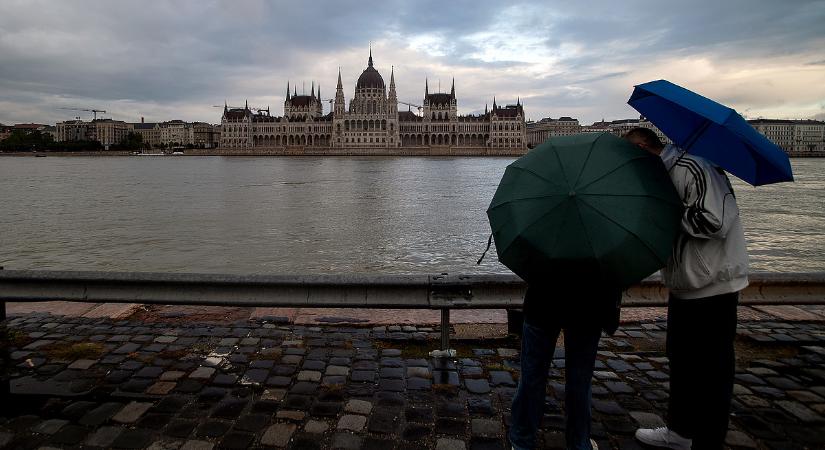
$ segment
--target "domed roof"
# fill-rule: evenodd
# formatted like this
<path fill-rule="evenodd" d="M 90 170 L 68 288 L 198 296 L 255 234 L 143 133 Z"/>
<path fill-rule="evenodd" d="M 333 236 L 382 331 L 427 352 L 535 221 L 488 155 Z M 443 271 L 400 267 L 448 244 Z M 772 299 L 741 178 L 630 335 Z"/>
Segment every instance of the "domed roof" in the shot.
<path fill-rule="evenodd" d="M 368 67 L 363 71 L 358 80 L 356 85 L 356 89 L 368 88 L 381 89 L 385 89 L 385 84 L 383 79 L 379 72 L 373 67 L 373 59 L 372 61 L 371 50 L 368 62 Z"/>

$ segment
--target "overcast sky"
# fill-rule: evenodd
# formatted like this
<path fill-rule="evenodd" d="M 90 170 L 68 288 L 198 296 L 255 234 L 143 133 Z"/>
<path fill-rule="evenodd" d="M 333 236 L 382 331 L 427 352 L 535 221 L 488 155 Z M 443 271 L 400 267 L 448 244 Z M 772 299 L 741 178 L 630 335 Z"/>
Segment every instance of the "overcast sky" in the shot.
<path fill-rule="evenodd" d="M 103 109 L 113 119 L 157 121 L 176 119 L 219 122 L 221 110 L 211 105 L 229 105 L 271 106 L 273 114 L 281 116 L 287 81 L 308 93 L 312 82 L 321 85 L 323 98 L 333 98 L 339 65 L 347 101 L 351 100 L 356 80 L 366 66 L 370 41 L 376 66 L 388 84 L 392 65 L 400 101 L 421 104 L 426 77 L 431 91 L 448 91 L 454 76 L 460 114 L 479 113 L 495 97 L 499 104 L 523 102 L 528 120 L 571 115 L 586 125 L 602 118 L 610 120 L 637 116 L 625 103 L 635 84 L 665 78 L 735 108 L 748 117 L 825 119 L 825 1 L 786 0 L 594 1 L 374 1 L 210 1 L 68 1 L 0 0 L 0 123 L 50 123 L 91 114 L 59 108 Z"/>

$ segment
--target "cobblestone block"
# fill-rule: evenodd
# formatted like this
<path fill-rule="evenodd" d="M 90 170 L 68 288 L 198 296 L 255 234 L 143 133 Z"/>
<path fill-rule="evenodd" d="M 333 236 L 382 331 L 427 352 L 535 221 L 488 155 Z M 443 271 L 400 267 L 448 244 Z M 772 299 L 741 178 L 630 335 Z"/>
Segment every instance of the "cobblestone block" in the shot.
<path fill-rule="evenodd" d="M 32 431 L 43 434 L 52 435 L 59 431 L 61 428 L 69 423 L 69 421 L 60 419 L 50 419 L 42 422 L 36 426 L 32 428 Z M 2 448 L 1 444 L 0 448 Z"/>
<path fill-rule="evenodd" d="M 453 439 L 441 438 L 436 441 L 436 450 L 466 450 L 466 444 L 464 441 Z"/>
<path fill-rule="evenodd" d="M 365 427 L 367 419 L 365 416 L 357 415 L 343 415 L 339 420 L 336 428 L 339 430 L 347 430 L 355 432 L 360 432 Z"/>
<path fill-rule="evenodd" d="M 367 415 L 371 412 L 372 408 L 372 403 L 367 401 L 354 399 L 348 401 L 345 406 L 345 411 L 348 412 L 358 414 Z"/>
<path fill-rule="evenodd" d="M 199 367 L 189 375 L 189 378 L 198 379 L 208 379 L 212 377 L 216 370 L 215 368 L 207 367 Z"/>
<path fill-rule="evenodd" d="M 152 403 L 138 402 L 130 402 L 113 416 L 112 420 L 119 423 L 126 424 L 135 422 L 147 411 L 154 405 Z"/>
<path fill-rule="evenodd" d="M 92 433 L 85 441 L 87 445 L 95 447 L 110 448 L 115 441 L 125 429 L 120 427 L 107 426 L 99 428 Z"/>
<path fill-rule="evenodd" d="M 471 419 L 471 430 L 472 436 L 477 437 L 492 438 L 500 436 L 502 433 L 502 425 L 499 420 L 481 419 Z"/>
<path fill-rule="evenodd" d="M 277 423 L 269 427 L 263 435 L 261 439 L 261 444 L 281 448 L 286 447 L 296 429 L 295 424 L 281 423 Z"/>

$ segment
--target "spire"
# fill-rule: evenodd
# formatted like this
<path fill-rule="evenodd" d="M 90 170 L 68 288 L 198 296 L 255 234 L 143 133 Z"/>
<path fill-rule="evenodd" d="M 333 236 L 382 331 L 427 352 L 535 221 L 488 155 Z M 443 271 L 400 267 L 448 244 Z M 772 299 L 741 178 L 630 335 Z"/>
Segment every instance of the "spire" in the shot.
<path fill-rule="evenodd" d="M 368 63 L 368 67 L 373 67 L 373 61 L 371 49 L 371 44 L 370 42 L 369 56 Z"/>
<path fill-rule="evenodd" d="M 493 104 L 493 110 L 495 113 L 496 108 L 497 110 L 495 97 L 494 95 Z"/>
<path fill-rule="evenodd" d="M 311 97 L 314 97 L 315 95 L 314 81 L 312 81 L 311 88 Z"/>
<path fill-rule="evenodd" d="M 249 109 L 248 104 L 248 99 L 246 99 L 245 102 L 245 109 L 247 110 Z"/>
<path fill-rule="evenodd" d="M 320 102 L 321 97 L 321 93 L 320 82 L 319 84 L 317 93 L 319 94 L 317 96 Z"/>
<path fill-rule="evenodd" d="M 343 89 L 342 85 L 341 74 L 341 70 L 339 65 L 338 77 L 337 88 L 337 90 L 341 90 Z"/>
<path fill-rule="evenodd" d="M 392 89 L 395 87 L 394 76 L 394 66 L 391 66 L 391 76 L 390 85 L 390 89 Z"/>
<path fill-rule="evenodd" d="M 488 114 L 488 105 L 489 104 L 485 103 L 485 115 Z"/>
<path fill-rule="evenodd" d="M 452 79 L 451 96 L 451 98 L 455 99 L 455 95 L 454 76 Z"/>
<path fill-rule="evenodd" d="M 286 100 L 290 100 L 290 96 L 289 81 L 288 81 L 287 85 L 286 96 Z"/>
<path fill-rule="evenodd" d="M 520 106 L 520 97 L 521 96 L 517 97 L 517 106 Z"/>
<path fill-rule="evenodd" d="M 296 85 L 294 86 L 293 87 L 293 96 L 297 96 L 297 85 Z"/>
<path fill-rule="evenodd" d="M 225 101 L 225 106 L 224 111 L 226 112 L 228 109 L 228 104 L 226 100 Z"/>
<path fill-rule="evenodd" d="M 426 77 L 425 80 L 425 98 L 428 97 L 428 81 Z"/>

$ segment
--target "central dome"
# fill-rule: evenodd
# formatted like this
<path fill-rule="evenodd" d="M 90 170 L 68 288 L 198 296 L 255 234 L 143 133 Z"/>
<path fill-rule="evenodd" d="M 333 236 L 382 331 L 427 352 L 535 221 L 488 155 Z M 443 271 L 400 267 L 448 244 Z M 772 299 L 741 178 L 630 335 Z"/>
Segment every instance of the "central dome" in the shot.
<path fill-rule="evenodd" d="M 370 88 L 375 89 L 385 89 L 385 84 L 383 79 L 379 72 L 373 67 L 373 59 L 372 61 L 371 51 L 368 62 L 368 67 L 363 71 L 358 80 L 356 85 L 356 89 Z"/>

